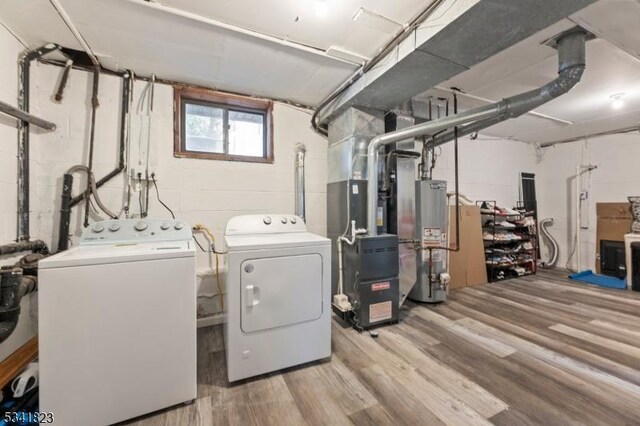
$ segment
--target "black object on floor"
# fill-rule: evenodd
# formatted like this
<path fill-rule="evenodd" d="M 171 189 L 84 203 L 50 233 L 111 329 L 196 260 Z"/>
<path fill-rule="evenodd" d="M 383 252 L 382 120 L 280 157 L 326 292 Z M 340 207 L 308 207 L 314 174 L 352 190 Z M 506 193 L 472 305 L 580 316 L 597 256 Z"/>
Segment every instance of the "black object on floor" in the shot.
<path fill-rule="evenodd" d="M 631 266 L 632 270 L 631 281 L 631 287 L 633 291 L 640 291 L 640 242 L 632 242 L 631 245 Z"/>
<path fill-rule="evenodd" d="M 625 247 L 624 242 L 619 241 L 601 240 L 600 247 L 600 262 L 601 274 L 611 276 L 622 279 L 622 278 L 626 278 L 626 266 Z"/>

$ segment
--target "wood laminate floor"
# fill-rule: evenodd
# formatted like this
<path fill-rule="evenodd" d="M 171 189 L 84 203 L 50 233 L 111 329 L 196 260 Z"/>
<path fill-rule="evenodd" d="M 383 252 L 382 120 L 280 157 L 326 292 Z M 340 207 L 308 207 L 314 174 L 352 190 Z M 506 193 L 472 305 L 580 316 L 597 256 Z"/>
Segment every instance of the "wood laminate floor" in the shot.
<path fill-rule="evenodd" d="M 198 398 L 192 405 L 175 407 L 131 422 L 135 426 L 214 425 L 222 424 L 243 425 L 367 425 L 371 424 L 394 425 L 490 424 L 503 425 L 640 424 L 640 293 L 606 289 L 569 282 L 562 270 L 481 286 L 453 291 L 447 302 L 436 306 L 409 304 L 402 309 L 402 320 L 399 324 L 378 329 L 378 338 L 343 327 L 334 319 L 332 333 L 333 355 L 331 359 L 229 385 L 227 380 L 221 327 L 199 329 L 198 368 Z"/>

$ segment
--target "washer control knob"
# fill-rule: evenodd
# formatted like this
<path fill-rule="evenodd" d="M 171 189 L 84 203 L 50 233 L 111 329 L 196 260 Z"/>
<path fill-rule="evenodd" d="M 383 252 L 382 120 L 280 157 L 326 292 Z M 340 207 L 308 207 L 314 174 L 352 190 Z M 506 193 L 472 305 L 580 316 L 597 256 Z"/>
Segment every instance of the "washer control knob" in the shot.
<path fill-rule="evenodd" d="M 134 228 L 137 231 L 143 231 L 147 229 L 147 222 L 143 221 L 139 221 L 135 223 Z"/>
<path fill-rule="evenodd" d="M 180 230 L 184 228 L 184 223 L 180 222 L 178 222 L 174 225 L 174 229 L 179 231 Z"/>
<path fill-rule="evenodd" d="M 97 223 L 99 224 L 95 224 L 92 228 L 92 231 L 95 233 L 99 233 L 103 232 L 105 228 L 103 224 Z"/>
<path fill-rule="evenodd" d="M 291 217 L 290 222 L 292 223 L 290 224 L 295 224 L 297 223 L 297 219 L 295 217 Z"/>
<path fill-rule="evenodd" d="M 287 218 L 285 217 L 284 217 L 281 219 L 281 223 L 284 224 L 288 223 L 287 222 Z"/>
<path fill-rule="evenodd" d="M 109 231 L 114 232 L 118 232 L 116 231 L 120 230 L 120 225 L 117 223 L 113 223 L 108 227 Z"/>
<path fill-rule="evenodd" d="M 160 227 L 163 231 L 165 231 L 169 229 L 170 227 L 170 223 L 166 222 L 163 222 Z"/>
<path fill-rule="evenodd" d="M 273 222 L 272 221 L 271 217 L 267 216 L 265 218 L 264 216 L 263 222 L 265 225 L 269 225 Z"/>

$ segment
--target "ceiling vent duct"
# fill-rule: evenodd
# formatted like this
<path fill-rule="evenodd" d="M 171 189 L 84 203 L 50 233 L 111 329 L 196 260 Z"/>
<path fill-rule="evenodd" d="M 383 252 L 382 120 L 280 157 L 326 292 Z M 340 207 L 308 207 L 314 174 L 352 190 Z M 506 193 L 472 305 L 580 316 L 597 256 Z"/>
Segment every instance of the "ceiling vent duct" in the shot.
<path fill-rule="evenodd" d="M 429 147 L 440 145 L 453 139 L 455 135 L 460 136 L 481 130 L 502 121 L 517 117 L 566 93 L 580 81 L 585 68 L 585 48 L 589 33 L 581 28 L 577 27 L 557 37 L 558 61 L 558 77 L 540 88 L 510 97 L 490 105 L 470 110 L 453 116 L 424 123 L 375 137 L 368 146 L 367 171 L 368 169 L 367 228 L 370 236 L 377 235 L 376 217 L 378 194 L 378 184 L 377 173 L 373 172 L 377 169 L 380 147 L 406 139 L 424 136 L 431 136 L 442 131 L 428 143 Z"/>

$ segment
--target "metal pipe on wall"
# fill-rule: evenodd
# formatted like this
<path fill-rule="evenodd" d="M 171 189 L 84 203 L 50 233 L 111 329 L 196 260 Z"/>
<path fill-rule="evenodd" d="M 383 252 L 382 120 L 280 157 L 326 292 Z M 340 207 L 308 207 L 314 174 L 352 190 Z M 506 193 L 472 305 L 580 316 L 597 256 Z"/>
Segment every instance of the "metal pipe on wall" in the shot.
<path fill-rule="evenodd" d="M 30 141 L 30 124 L 28 121 L 18 120 L 18 168 L 17 191 L 18 202 L 17 221 L 17 241 L 29 241 L 30 237 L 29 206 L 30 194 L 30 173 L 29 169 L 30 153 L 30 149 L 29 145 Z M 49 44 L 34 50 L 25 52 L 19 59 L 18 100 L 18 109 L 29 114 L 30 80 L 30 67 L 31 61 L 53 51 L 61 49 L 57 44 Z"/>
<path fill-rule="evenodd" d="M 306 148 L 304 144 L 298 143 L 294 147 L 295 157 L 295 214 L 300 217 L 306 222 L 306 204 L 305 181 L 305 162 Z"/>
<path fill-rule="evenodd" d="M 126 162 L 125 153 L 129 138 L 127 122 L 131 103 L 132 88 L 133 80 L 131 71 L 128 71 L 123 74 L 122 103 L 120 125 L 120 131 L 119 158 L 118 165 L 110 172 L 96 182 L 96 187 L 99 188 L 123 171 L 126 166 Z M 86 197 L 84 192 L 72 198 L 70 202 L 70 208 L 81 202 Z"/>
<path fill-rule="evenodd" d="M 47 246 L 43 241 L 39 240 L 29 241 L 19 242 L 2 245 L 0 247 L 0 256 L 18 253 L 22 252 L 31 251 L 37 253 L 45 254 L 49 254 L 49 250 Z"/>
<path fill-rule="evenodd" d="M 367 227 L 369 234 L 373 236 L 377 235 L 378 182 L 377 169 L 380 147 L 405 139 L 432 134 L 457 126 L 463 127 L 450 133 L 451 137 L 461 136 L 461 131 L 472 129 L 481 130 L 482 126 L 490 125 L 511 118 L 517 117 L 567 92 L 579 82 L 585 69 L 585 52 L 587 32 L 577 27 L 561 35 L 557 40 L 558 58 L 558 77 L 551 82 L 539 88 L 507 98 L 494 104 L 471 110 L 449 117 L 420 124 L 397 131 L 380 135 L 372 139 L 369 145 L 367 163 L 368 170 Z M 445 138 L 440 143 L 449 142 Z M 464 125 L 474 126 L 464 128 Z"/>
<path fill-rule="evenodd" d="M 53 123 L 23 111 L 8 104 L 4 102 L 0 101 L 0 112 L 9 115 L 18 119 L 24 121 L 42 128 L 46 130 L 51 130 L 51 131 L 56 129 L 56 125 Z"/>

